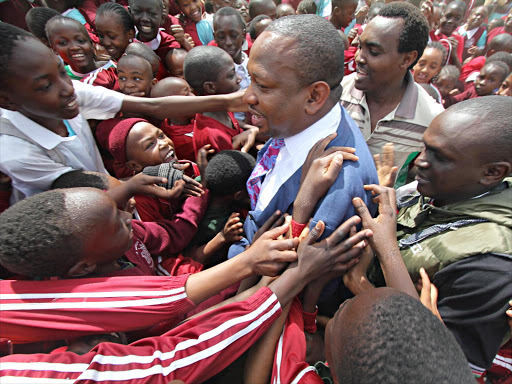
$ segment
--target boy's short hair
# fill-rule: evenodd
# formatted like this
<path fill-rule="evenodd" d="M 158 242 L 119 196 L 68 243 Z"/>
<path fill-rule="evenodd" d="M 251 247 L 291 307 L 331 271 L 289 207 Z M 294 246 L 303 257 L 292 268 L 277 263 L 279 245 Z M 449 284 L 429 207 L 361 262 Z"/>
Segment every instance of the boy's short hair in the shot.
<path fill-rule="evenodd" d="M 247 181 L 255 165 L 255 159 L 250 155 L 246 153 L 234 150 L 225 150 L 217 154 L 209 161 L 205 171 L 205 178 L 210 192 L 214 195 L 229 195 L 242 190 L 245 190 Z"/>
<path fill-rule="evenodd" d="M 302 14 L 316 14 L 317 8 L 316 3 L 312 0 L 303 0 L 298 4 L 297 9 L 297 13 Z"/>
<path fill-rule="evenodd" d="M 70 268 L 83 257 L 83 244 L 80 233 L 77 229 L 77 219 L 74 212 L 67 206 L 65 190 L 51 190 L 25 199 L 12 206 L 0 215 L 0 264 L 13 273 L 29 277 L 48 277 L 65 275 Z"/>
<path fill-rule="evenodd" d="M 127 45 L 125 52 L 126 55 L 135 55 L 143 58 L 147 60 L 151 64 L 153 72 L 153 76 L 156 77 L 160 64 L 160 60 L 158 56 L 151 48 L 144 44 L 139 42 L 133 42 Z"/>
<path fill-rule="evenodd" d="M 11 59 L 14 53 L 19 41 L 24 41 L 28 39 L 32 39 L 39 41 L 34 35 L 22 29 L 10 24 L 4 22 L 0 22 L 0 39 L 2 42 L 0 45 L 0 87 L 5 87 L 5 79 L 9 76 L 10 72 Z"/>
<path fill-rule="evenodd" d="M 460 75 L 460 71 L 456 66 L 452 65 L 445 65 L 441 70 L 437 77 L 438 78 L 444 77 L 448 79 L 452 79 L 456 81 L 459 77 Z"/>
<path fill-rule="evenodd" d="M 98 189 L 103 190 L 109 190 L 109 180 L 108 175 L 97 172 L 78 170 L 73 170 L 62 175 L 55 180 L 52 184 L 50 189 L 64 189 L 82 187 L 89 187 Z"/>
<path fill-rule="evenodd" d="M 498 61 L 504 63 L 509 67 L 509 72 L 512 68 L 512 54 L 505 52 L 496 52 L 488 58 L 486 59 L 485 64 L 493 63 Z"/>
<path fill-rule="evenodd" d="M 84 33 L 87 38 L 87 39 L 91 40 L 88 32 L 84 25 L 79 21 L 75 19 L 68 17 L 60 15 L 57 15 L 48 20 L 45 27 L 46 34 L 47 40 L 51 43 L 49 31 L 51 28 L 53 24 L 60 22 L 69 22 L 73 23 Z"/>
<path fill-rule="evenodd" d="M 365 318 L 361 318 L 356 330 L 351 338 L 354 342 L 344 346 L 343 357 L 333 368 L 340 383 L 445 383 L 458 384 L 474 382 L 465 357 L 453 335 L 420 301 L 404 293 L 396 292 L 375 303 Z"/>
<path fill-rule="evenodd" d="M 242 30 L 245 30 L 246 26 L 246 24 L 240 13 L 235 9 L 231 7 L 224 7 L 220 9 L 214 14 L 214 24 L 217 17 L 226 16 L 235 16 Z"/>
<path fill-rule="evenodd" d="M 485 68 L 492 67 L 496 68 L 500 79 L 500 83 L 503 82 L 510 72 L 510 67 L 505 62 L 496 60 L 497 61 L 488 62 L 482 67 L 482 71 Z"/>
<path fill-rule="evenodd" d="M 216 81 L 222 68 L 225 63 L 224 57 L 231 59 L 231 57 L 225 51 L 218 47 L 212 46 L 198 46 L 189 51 L 185 59 L 184 66 L 184 77 L 197 94 L 203 94 L 203 83 L 210 81 Z"/>
<path fill-rule="evenodd" d="M 40 7 L 30 8 L 25 17 L 25 18 L 29 31 L 40 40 L 47 40 L 46 31 L 45 27 L 47 22 L 54 17 L 60 15 L 60 13 L 52 8 Z"/>
<path fill-rule="evenodd" d="M 267 19 L 271 20 L 271 18 L 267 15 L 259 15 L 252 19 L 249 26 L 249 33 L 252 40 L 253 41 L 257 38 L 256 33 L 257 35 L 256 25 L 262 20 Z"/>
<path fill-rule="evenodd" d="M 123 65 L 123 62 L 125 65 L 134 64 L 139 64 L 143 66 L 144 67 L 144 71 L 148 71 L 150 75 L 153 75 L 153 71 L 150 62 L 141 56 L 132 54 L 127 54 L 122 56 L 119 60 L 117 65 L 118 67 Z"/>

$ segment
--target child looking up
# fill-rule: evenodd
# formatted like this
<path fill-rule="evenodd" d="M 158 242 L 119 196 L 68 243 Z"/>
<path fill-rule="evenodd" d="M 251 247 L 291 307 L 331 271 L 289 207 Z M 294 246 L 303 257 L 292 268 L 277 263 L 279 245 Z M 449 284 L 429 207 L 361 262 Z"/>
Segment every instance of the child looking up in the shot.
<path fill-rule="evenodd" d="M 117 123 L 110 133 L 108 139 L 108 148 L 115 161 L 124 165 L 135 174 L 141 173 L 147 167 L 162 166 L 158 169 L 158 173 L 163 175 L 164 171 L 172 186 L 172 178 L 181 179 L 186 181 L 184 188 L 193 197 L 186 200 L 182 208 L 182 212 L 175 216 L 175 212 L 180 209 L 176 204 L 172 205 L 170 201 L 158 199 L 148 196 L 136 195 L 135 199 L 139 215 L 143 221 L 156 221 L 173 218 L 173 222 L 178 224 L 182 221 L 194 227 L 183 231 L 183 238 L 188 240 L 183 245 L 187 245 L 195 234 L 199 222 L 204 214 L 208 199 L 207 193 L 203 194 L 199 183 L 184 175 L 178 176 L 173 164 L 178 162 L 174 148 L 174 143 L 158 128 L 152 125 L 146 120 L 138 118 L 129 118 Z"/>
<path fill-rule="evenodd" d="M 418 83 L 430 83 L 435 76 L 439 74 L 445 62 L 447 54 L 446 50 L 442 44 L 438 42 L 429 42 L 421 57 L 413 68 L 413 72 L 414 80 Z"/>
<path fill-rule="evenodd" d="M 159 57 L 164 62 L 166 54 L 172 49 L 182 47 L 188 50 L 192 48 L 183 33 L 175 35 L 180 38 L 179 42 L 175 37 L 160 30 L 160 26 L 162 19 L 163 5 L 161 0 L 129 0 L 129 9 L 133 22 L 136 27 L 138 32 L 135 39 L 149 46 Z"/>
<path fill-rule="evenodd" d="M 205 171 L 205 180 L 210 192 L 210 201 L 204 217 L 199 226 L 197 233 L 185 255 L 200 262 L 207 267 L 215 265 L 224 260 L 227 254 L 227 248 L 232 242 L 240 240 L 243 231 L 241 218 L 250 208 L 250 200 L 245 185 L 255 165 L 255 159 L 249 154 L 233 150 L 227 150 L 217 154 L 209 161 Z"/>
<path fill-rule="evenodd" d="M 209 46 L 205 47 L 197 47 L 190 51 L 185 60 L 184 72 L 186 81 L 190 84 L 196 95 L 218 95 L 236 92 L 239 88 L 240 78 L 236 73 L 233 59 L 224 51 L 218 47 Z M 214 113 L 196 114 L 193 142 L 196 153 L 204 145 L 211 144 L 216 153 L 229 149 L 233 149 L 232 139 L 242 131 L 233 113 L 220 111 Z"/>
<path fill-rule="evenodd" d="M 447 65 L 442 68 L 437 77 L 433 80 L 433 84 L 439 92 L 443 101 L 443 105 L 450 92 L 456 88 L 458 79 L 460 75 L 459 69 L 455 66 L 451 65 Z"/>
<path fill-rule="evenodd" d="M 105 48 L 112 59 L 118 62 L 125 51 L 127 47 L 133 40 L 135 36 L 135 30 L 133 22 L 129 13 L 124 7 L 117 3 L 108 2 L 101 5 L 97 10 L 95 22 L 96 30 L 96 34 L 100 40 L 100 44 Z"/>
<path fill-rule="evenodd" d="M 510 72 L 509 66 L 503 62 L 499 61 L 493 61 L 493 62 L 486 64 L 481 70 L 475 81 L 474 87 L 471 87 L 462 93 L 457 94 L 458 90 L 455 90 L 450 93 L 445 102 L 446 106 L 447 107 L 461 101 L 478 97 L 485 96 L 494 95 L 497 91 Z"/>
<path fill-rule="evenodd" d="M 464 46 L 464 40 L 461 36 L 454 32 L 460 25 L 462 23 L 466 7 L 464 2 L 457 0 L 447 5 L 440 21 L 440 28 L 434 33 L 430 33 L 431 40 L 435 41 L 439 41 L 444 45 L 448 53 L 448 64 L 456 65 L 460 69 L 462 65 L 462 57 Z"/>
<path fill-rule="evenodd" d="M 52 49 L 61 57 L 64 62 L 68 64 L 65 68 L 69 77 L 74 80 L 82 80 L 90 74 L 95 73 L 99 70 L 109 71 L 115 74 L 115 63 L 109 60 L 107 63 L 95 61 L 93 44 L 85 27 L 76 20 L 62 16 L 56 16 L 48 21 L 46 25 L 46 31 L 48 40 Z M 106 87 L 112 89 L 115 84 L 115 76 L 110 76 L 111 81 Z M 90 84 L 95 85 L 93 80 Z"/>
<path fill-rule="evenodd" d="M 174 143 L 177 158 L 191 161 L 195 161 L 196 157 L 193 144 L 193 136 L 194 124 L 193 120 L 195 113 L 188 116 L 166 119 L 162 121 L 160 128 Z M 159 97 L 179 95 L 184 96 L 194 96 L 190 86 L 186 81 L 180 78 L 172 77 L 168 77 L 158 82 L 151 90 L 151 97 Z"/>
<path fill-rule="evenodd" d="M 183 29 L 193 40 L 196 47 L 207 44 L 214 39 L 212 26 L 207 21 L 202 19 L 202 4 L 201 0 L 176 0 L 176 4 L 181 12 L 178 18 Z"/>
<path fill-rule="evenodd" d="M 140 56 L 130 54 L 124 56 L 119 60 L 117 68 L 119 87 L 121 92 L 127 95 L 142 97 L 149 97 L 152 86 L 156 84 L 157 80 L 153 75 L 153 71 L 149 62 Z"/>
<path fill-rule="evenodd" d="M 250 23 L 251 19 L 249 15 L 248 8 L 248 3 L 244 0 L 235 0 L 233 4 L 233 8 L 235 8 L 241 15 L 247 25 Z"/>
<path fill-rule="evenodd" d="M 73 169 L 106 172 L 89 126 L 86 119 L 109 119 L 119 112 L 149 115 L 159 119 L 209 110 L 241 110 L 241 95 L 227 95 L 196 98 L 174 97 L 153 99 L 132 97 L 100 87 L 95 87 L 72 80 L 67 76 L 63 63 L 53 52 L 30 33 L 6 23 L 0 23 L 0 39 L 5 42 L 0 46 L 0 105 L 2 112 L 0 123 L 0 171 L 11 177 L 13 188 L 11 202 L 47 190 L 55 179 Z"/>

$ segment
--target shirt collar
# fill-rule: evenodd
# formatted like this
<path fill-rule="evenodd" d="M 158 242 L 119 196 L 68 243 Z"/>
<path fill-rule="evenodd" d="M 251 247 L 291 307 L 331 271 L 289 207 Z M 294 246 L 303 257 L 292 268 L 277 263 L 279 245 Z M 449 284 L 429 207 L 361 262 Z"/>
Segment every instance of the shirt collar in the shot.
<path fill-rule="evenodd" d="M 304 130 L 290 137 L 284 138 L 286 150 L 292 155 L 295 154 L 303 153 L 305 148 L 311 148 L 315 143 L 333 133 L 336 132 L 341 120 L 341 107 L 337 102 L 330 111 L 320 119 Z"/>
<path fill-rule="evenodd" d="M 413 119 L 415 115 L 416 108 L 418 97 L 418 90 L 414 81 L 411 73 L 408 71 L 405 78 L 407 83 L 407 87 L 401 101 L 395 111 L 395 116 L 401 117 L 407 119 Z M 356 88 L 354 82 L 351 86 L 350 95 L 361 103 L 365 96 L 364 92 Z"/>
<path fill-rule="evenodd" d="M 44 148 L 50 150 L 54 148 L 62 142 L 74 140 L 77 136 L 69 137 L 63 137 L 58 135 L 46 128 L 31 120 L 25 116 L 18 112 L 7 110 L 2 110 L 2 116 L 8 119 L 17 129 Z"/>
<path fill-rule="evenodd" d="M 148 46 L 153 50 L 157 50 L 160 45 L 162 37 L 161 36 L 161 32 L 163 29 L 164 28 L 160 28 L 155 38 L 152 40 L 148 42 L 143 42 L 139 40 L 138 39 L 138 35 L 139 33 L 137 29 L 136 32 L 136 36 L 135 40 L 138 42 L 142 42 L 144 44 Z"/>

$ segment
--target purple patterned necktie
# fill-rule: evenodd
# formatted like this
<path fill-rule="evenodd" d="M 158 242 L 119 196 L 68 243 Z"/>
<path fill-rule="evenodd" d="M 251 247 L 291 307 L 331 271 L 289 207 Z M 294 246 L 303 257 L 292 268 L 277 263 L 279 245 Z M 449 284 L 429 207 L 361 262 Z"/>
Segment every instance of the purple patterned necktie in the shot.
<path fill-rule="evenodd" d="M 280 150 L 285 145 L 284 139 L 272 139 L 272 141 L 260 160 L 257 164 L 250 176 L 247 182 L 247 189 L 251 202 L 251 208 L 254 210 L 256 206 L 262 183 L 263 177 L 273 169 Z"/>

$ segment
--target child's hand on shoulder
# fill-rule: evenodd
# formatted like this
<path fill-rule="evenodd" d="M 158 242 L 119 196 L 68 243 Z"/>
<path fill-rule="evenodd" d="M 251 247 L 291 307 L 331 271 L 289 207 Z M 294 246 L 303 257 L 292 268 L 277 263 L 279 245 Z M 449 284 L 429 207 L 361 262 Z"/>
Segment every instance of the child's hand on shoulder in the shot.
<path fill-rule="evenodd" d="M 243 224 L 240 220 L 239 213 L 234 212 L 230 216 L 228 220 L 223 229 L 222 234 L 223 239 L 226 244 L 230 244 L 242 239 L 243 231 Z"/>

